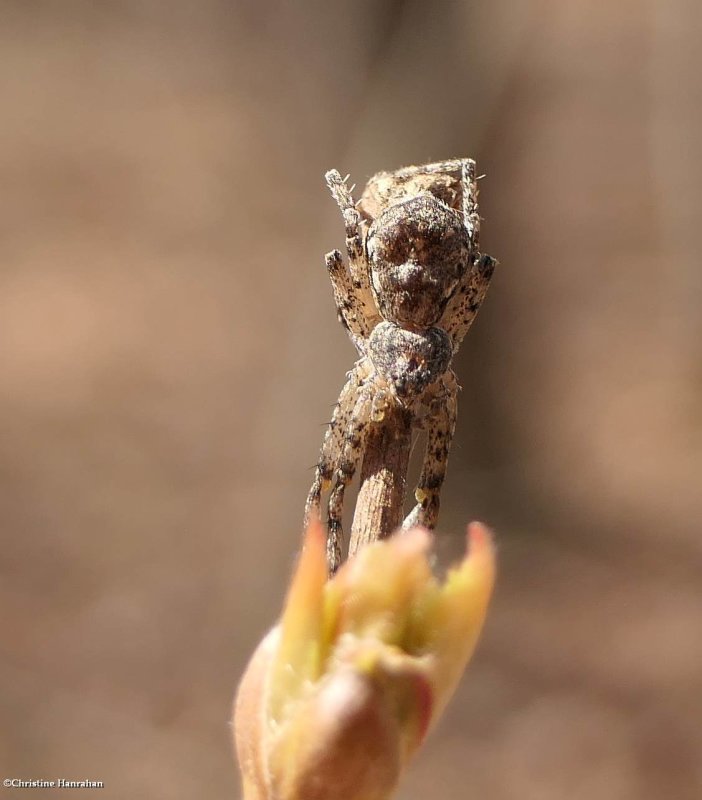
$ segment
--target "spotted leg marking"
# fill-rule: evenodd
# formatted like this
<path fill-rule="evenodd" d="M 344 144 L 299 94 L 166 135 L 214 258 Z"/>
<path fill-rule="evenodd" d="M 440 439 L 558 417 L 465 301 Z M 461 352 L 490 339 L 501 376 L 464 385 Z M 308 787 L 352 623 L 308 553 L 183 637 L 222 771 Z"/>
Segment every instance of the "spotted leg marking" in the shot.
<path fill-rule="evenodd" d="M 356 209 L 354 200 L 346 183 L 337 170 L 330 170 L 325 176 L 327 184 L 333 197 L 340 209 L 344 220 L 346 236 L 346 245 L 349 261 L 349 270 L 353 289 L 359 303 L 361 315 L 367 322 L 371 329 L 380 319 L 371 291 L 369 273 L 364 251 L 363 238 L 360 214 Z"/>
<path fill-rule="evenodd" d="M 455 429 L 457 414 L 457 398 L 458 386 L 453 373 L 449 372 L 444 380 L 445 392 L 437 397 L 429 417 L 425 423 L 427 439 L 422 469 L 415 493 L 416 504 L 403 523 L 403 529 L 407 529 L 420 525 L 431 529 L 436 525 L 440 504 L 440 493 L 446 473 L 449 452 Z"/>
<path fill-rule="evenodd" d="M 442 328 L 448 333 L 453 343 L 453 353 L 455 354 L 478 313 L 487 293 L 494 270 L 498 262 L 493 258 L 487 255 L 481 255 L 470 267 L 464 275 L 455 293 L 449 302 L 438 324 Z"/>
<path fill-rule="evenodd" d="M 365 352 L 365 341 L 369 336 L 371 329 L 370 321 L 366 318 L 363 301 L 355 288 L 339 251 L 335 250 L 326 255 L 325 260 L 332 285 L 339 320 L 346 329 L 356 348 L 362 356 Z"/>
<path fill-rule="evenodd" d="M 331 574 L 337 570 L 342 560 L 343 534 L 342 524 L 343 502 L 346 488 L 352 481 L 364 452 L 369 428 L 372 422 L 373 398 L 371 392 L 362 388 L 349 423 L 343 435 L 343 445 L 333 478 L 333 483 L 328 505 L 328 525 L 327 558 Z"/>
<path fill-rule="evenodd" d="M 344 434 L 350 423 L 362 384 L 366 376 L 367 370 L 363 361 L 359 361 L 348 375 L 347 381 L 341 392 L 333 413 L 331 421 L 327 427 L 324 438 L 312 485 L 306 501 L 304 519 L 304 527 L 306 528 L 312 516 L 320 517 L 321 499 L 322 493 L 330 488 L 332 479 L 336 468 L 335 457 L 342 449 L 344 440 Z"/>

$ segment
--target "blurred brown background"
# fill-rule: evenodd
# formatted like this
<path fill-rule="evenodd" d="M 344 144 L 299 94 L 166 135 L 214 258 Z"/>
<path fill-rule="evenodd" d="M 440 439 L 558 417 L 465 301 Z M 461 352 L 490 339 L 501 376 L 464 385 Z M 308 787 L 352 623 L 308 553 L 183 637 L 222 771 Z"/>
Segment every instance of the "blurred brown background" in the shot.
<path fill-rule="evenodd" d="M 476 156 L 481 170 L 485 249 L 502 260 L 489 297 L 456 365 L 465 391 L 440 524 L 444 556 L 460 550 L 465 521 L 481 517 L 499 532 L 502 574 L 485 636 L 452 708 L 401 786 L 400 800 L 487 798 L 491 800 L 684 800 L 702 797 L 702 277 L 697 251 L 701 203 L 700 5 L 692 0 L 526 0 L 325 2 L 2 0 L 0 161 L 1 665 L 1 777 L 101 779 L 105 790 L 62 793 L 80 798 L 237 798 L 240 793 L 227 728 L 231 697 L 248 655 L 278 611 L 297 544 L 303 503 L 327 416 L 355 355 L 336 319 L 322 254 L 343 242 L 341 222 L 321 178 L 333 165 L 362 185 L 374 171 L 461 155 Z"/>

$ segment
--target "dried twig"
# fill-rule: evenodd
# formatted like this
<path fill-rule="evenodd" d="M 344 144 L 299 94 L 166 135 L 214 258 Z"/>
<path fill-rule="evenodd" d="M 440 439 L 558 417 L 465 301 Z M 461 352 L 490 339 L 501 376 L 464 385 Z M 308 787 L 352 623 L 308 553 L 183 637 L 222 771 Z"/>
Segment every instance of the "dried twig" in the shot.
<path fill-rule="evenodd" d="M 361 472 L 361 482 L 352 525 L 349 549 L 349 556 L 353 556 L 361 547 L 377 539 L 386 538 L 402 524 L 406 489 L 406 480 L 411 448 L 411 416 L 406 410 L 396 407 L 387 413 L 383 426 L 375 428 L 369 435 Z"/>

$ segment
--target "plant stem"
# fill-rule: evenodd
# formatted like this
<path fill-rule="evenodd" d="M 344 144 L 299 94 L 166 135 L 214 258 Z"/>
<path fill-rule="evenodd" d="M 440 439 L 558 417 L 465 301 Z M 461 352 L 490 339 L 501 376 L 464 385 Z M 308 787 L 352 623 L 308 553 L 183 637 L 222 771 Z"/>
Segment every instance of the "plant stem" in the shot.
<path fill-rule="evenodd" d="M 399 406 L 393 406 L 387 410 L 382 425 L 375 426 L 369 436 L 361 472 L 361 482 L 352 525 L 349 549 L 350 558 L 362 547 L 376 540 L 385 538 L 394 532 L 402 523 L 406 488 L 406 482 L 411 446 L 411 416 Z"/>

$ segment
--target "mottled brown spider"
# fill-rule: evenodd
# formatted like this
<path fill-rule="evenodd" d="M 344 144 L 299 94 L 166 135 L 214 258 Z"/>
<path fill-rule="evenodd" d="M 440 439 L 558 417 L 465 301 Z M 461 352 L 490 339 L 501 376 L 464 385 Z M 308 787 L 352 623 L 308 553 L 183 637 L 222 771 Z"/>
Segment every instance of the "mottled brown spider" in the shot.
<path fill-rule="evenodd" d="M 416 505 L 406 518 L 403 527 L 418 525 L 434 528 L 439 510 L 439 498 L 456 421 L 458 383 L 449 365 L 484 299 L 497 261 L 479 253 L 478 193 L 474 160 L 459 159 L 376 174 L 368 183 L 359 203 L 355 203 L 345 181 L 335 169 L 326 174 L 326 181 L 345 221 L 348 270 L 338 249 L 327 254 L 326 260 L 339 317 L 360 355 L 341 392 L 325 436 L 306 506 L 305 519 L 319 513 L 323 491 L 331 490 L 328 501 L 328 561 L 333 572 L 341 561 L 343 495 L 362 458 L 371 426 L 382 425 L 388 408 L 396 403 L 410 414 L 412 427 L 426 432 L 426 448 L 420 477 L 415 493 Z"/>

